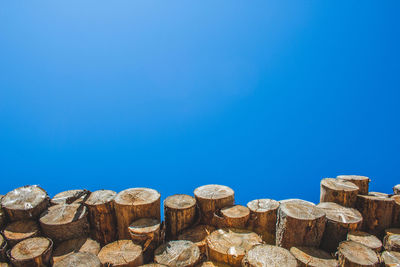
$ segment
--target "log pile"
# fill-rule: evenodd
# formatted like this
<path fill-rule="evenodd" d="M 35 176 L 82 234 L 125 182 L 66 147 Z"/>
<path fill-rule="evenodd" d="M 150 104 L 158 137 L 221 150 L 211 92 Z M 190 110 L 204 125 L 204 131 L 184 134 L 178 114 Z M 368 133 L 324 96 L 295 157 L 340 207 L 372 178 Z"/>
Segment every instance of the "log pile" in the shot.
<path fill-rule="evenodd" d="M 275 200 L 266 198 L 250 200 L 245 206 L 235 203 L 234 190 L 224 185 L 204 185 L 195 189 L 192 195 L 177 194 L 165 198 L 162 208 L 160 193 L 151 188 L 129 188 L 118 193 L 110 190 L 100 190 L 92 192 L 82 189 L 64 191 L 50 198 L 44 189 L 36 185 L 19 187 L 0 197 L 0 266 L 30 266 L 34 267 L 53 266 L 61 267 L 68 266 L 104 267 L 109 266 L 185 267 L 292 266 L 350 266 L 400 266 L 400 185 L 394 185 L 392 194 L 369 191 L 370 178 L 356 175 L 341 175 L 334 178 L 323 178 L 320 185 L 320 203 L 316 204 L 308 201 L 297 199 Z M 165 217 L 161 218 L 161 207 Z"/>

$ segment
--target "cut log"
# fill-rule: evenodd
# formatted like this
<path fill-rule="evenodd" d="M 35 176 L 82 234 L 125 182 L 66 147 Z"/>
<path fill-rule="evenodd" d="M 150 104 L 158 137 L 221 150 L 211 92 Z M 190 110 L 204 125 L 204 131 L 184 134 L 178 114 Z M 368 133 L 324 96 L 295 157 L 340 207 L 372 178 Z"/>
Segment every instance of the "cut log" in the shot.
<path fill-rule="evenodd" d="M 393 199 L 393 211 L 392 226 L 395 227 L 400 227 L 400 195 L 395 195 L 390 198 Z"/>
<path fill-rule="evenodd" d="M 399 252 L 389 251 L 384 251 L 381 256 L 382 260 L 382 264 L 383 263 L 385 267 L 396 267 L 400 266 L 400 254 Z"/>
<path fill-rule="evenodd" d="M 400 235 L 400 228 L 387 228 L 389 229 L 385 229 L 385 236 L 388 235 L 397 234 L 395 235 Z"/>
<path fill-rule="evenodd" d="M 10 247 L 12 247 L 19 242 L 25 239 L 33 237 L 39 236 L 40 232 L 40 230 L 38 224 L 33 220 L 20 220 L 22 221 L 17 221 L 13 222 L 6 227 L 3 232 L 4 236 L 7 240 L 7 244 L 8 243 Z"/>
<path fill-rule="evenodd" d="M 366 195 L 368 194 L 369 190 L 369 186 L 370 178 L 365 176 L 353 175 L 341 175 L 337 176 L 337 179 L 351 182 L 357 186 L 359 187 L 359 194 Z"/>
<path fill-rule="evenodd" d="M 195 222 L 196 218 L 196 200 L 191 196 L 182 194 L 178 194 L 167 197 L 164 202 L 164 211 L 166 232 L 166 236 L 167 240 L 175 240 L 182 231 L 190 226 Z"/>
<path fill-rule="evenodd" d="M 132 189 L 127 189 L 118 193 L 114 199 L 114 205 L 117 221 L 118 233 L 119 239 L 130 239 L 129 226 L 132 222 L 140 218 L 152 218 L 156 219 L 160 221 L 160 194 L 156 190 L 145 188 L 130 188 Z"/>
<path fill-rule="evenodd" d="M 385 250 L 390 251 L 400 252 L 400 235 L 394 234 L 390 235 L 385 236 L 385 237 L 383 242 Z"/>
<path fill-rule="evenodd" d="M 312 247 L 293 247 L 289 250 L 294 256 L 297 260 L 298 264 L 299 267 L 336 267 L 338 263 L 337 264 L 337 260 L 333 258 L 330 254 L 322 250 Z M 279 266 L 283 266 L 285 265 L 281 265 Z"/>
<path fill-rule="evenodd" d="M 90 253 L 97 256 L 100 250 L 100 244 L 96 241 L 92 239 L 88 238 L 78 238 L 76 239 L 71 239 L 63 242 L 58 245 L 54 251 L 53 255 L 52 260 L 53 263 L 57 263 L 70 255 L 75 253 L 78 252 L 85 252 Z"/>
<path fill-rule="evenodd" d="M 49 264 L 53 246 L 52 240 L 42 237 L 35 237 L 27 239 L 20 242 L 13 247 L 10 252 L 9 255 L 11 262 L 15 267 L 23 267 L 27 266 L 38 267 L 46 266 Z"/>
<path fill-rule="evenodd" d="M 312 246 L 319 247 L 325 228 L 326 220 L 325 212 L 314 205 L 304 201 L 292 200 L 290 201 L 281 202 L 278 212 L 276 235 L 276 245 L 289 249 L 293 246 Z"/>
<path fill-rule="evenodd" d="M 341 205 L 347 207 L 354 207 L 356 202 L 357 196 L 359 189 L 354 183 L 348 181 L 331 178 L 324 178 L 321 182 L 320 202 L 333 202 Z"/>
<path fill-rule="evenodd" d="M 71 254 L 54 264 L 53 267 L 100 267 L 102 266 L 100 261 L 98 257 L 95 255 L 91 253 L 85 252 L 77 252 Z"/>
<path fill-rule="evenodd" d="M 179 240 L 186 240 L 190 241 L 194 243 L 199 247 L 201 254 L 205 255 L 206 253 L 206 239 L 209 234 L 215 230 L 215 227 L 207 225 L 198 225 L 194 227 L 184 230 L 178 237 Z"/>
<path fill-rule="evenodd" d="M 34 219 L 38 218 L 41 213 L 48 207 L 49 199 L 46 191 L 39 187 L 35 185 L 32 186 L 26 186 L 15 189 L 6 194 L 2 199 L 1 204 L 9 219 L 11 221 Z"/>
<path fill-rule="evenodd" d="M 178 240 L 176 241 L 170 241 L 162 245 L 155 250 L 154 260 L 156 263 L 166 265 L 170 267 L 184 267 L 195 266 L 199 262 L 200 258 L 200 250 L 193 242 L 185 240 Z"/>
<path fill-rule="evenodd" d="M 215 216 L 216 221 L 218 228 L 235 228 L 242 229 L 246 228 L 248 222 L 250 217 L 250 209 L 241 205 L 234 205 L 232 206 L 228 206 L 221 209 L 217 216 Z"/>
<path fill-rule="evenodd" d="M 166 265 L 164 265 L 156 263 L 148 263 L 150 264 L 146 264 L 139 266 L 142 267 L 166 267 Z"/>
<path fill-rule="evenodd" d="M 351 241 L 344 241 L 340 243 L 338 250 L 338 256 L 339 266 L 344 267 L 358 267 L 363 266 L 367 267 L 371 266 L 372 267 L 376 267 L 380 266 L 379 258 L 376 252 L 369 248 L 359 243 Z"/>
<path fill-rule="evenodd" d="M 7 243 L 4 237 L 0 233 L 0 261 L 6 261 L 7 259 L 6 253 L 7 251 Z"/>
<path fill-rule="evenodd" d="M 246 205 L 250 209 L 249 229 L 250 229 L 260 235 L 264 241 L 268 244 L 275 244 L 276 227 L 277 215 L 277 211 L 279 206 L 279 202 L 271 199 L 259 199 L 251 201 Z"/>
<path fill-rule="evenodd" d="M 77 204 L 72 204 L 70 205 L 58 205 L 52 206 L 44 213 L 42 215 L 39 221 L 44 235 L 50 238 L 56 242 L 62 241 L 70 239 L 77 238 L 86 237 L 88 233 L 89 227 L 87 219 L 87 211 L 85 206 Z"/>
<path fill-rule="evenodd" d="M 219 229 L 211 233 L 207 238 L 207 243 L 208 255 L 209 259 L 225 263 L 232 266 L 241 266 L 241 263 L 245 255 L 252 247 L 256 245 L 261 244 L 262 240 L 260 236 L 253 232 L 245 230 L 239 229 L 235 229 L 231 228 L 229 229 Z"/>
<path fill-rule="evenodd" d="M 382 248 L 382 242 L 375 236 L 365 232 L 361 231 L 350 231 L 347 236 L 347 240 L 356 242 L 361 244 L 377 252 L 380 252 Z"/>
<path fill-rule="evenodd" d="M 194 194 L 198 205 L 200 210 L 201 220 L 202 223 L 216 226 L 214 218 L 214 214 L 224 207 L 234 205 L 234 191 L 230 188 L 226 186 L 220 185 L 216 185 L 212 184 L 210 185 L 206 185 L 199 187 L 194 190 Z"/>
<path fill-rule="evenodd" d="M 321 242 L 321 248 L 329 252 L 335 252 L 340 242 L 346 240 L 348 232 L 351 231 L 359 230 L 361 226 L 362 222 L 362 217 L 359 211 L 355 209 L 351 208 L 344 207 L 336 203 L 330 202 L 324 202 L 317 205 L 317 207 L 323 210 L 326 215 L 327 221 L 324 233 Z"/>
<path fill-rule="evenodd" d="M 195 266 L 197 267 L 230 267 L 232 266 L 223 263 L 212 261 L 206 261 L 201 263 L 197 265 Z"/>
<path fill-rule="evenodd" d="M 89 198 L 84 202 L 88 210 L 88 216 L 91 227 L 91 236 L 96 240 L 103 246 L 116 240 L 117 236 L 117 230 L 115 212 L 113 202 L 114 197 L 116 196 L 116 192 L 109 190 L 99 190 L 90 194 Z"/>
<path fill-rule="evenodd" d="M 136 244 L 140 245 L 143 250 L 144 261 L 147 262 L 154 258 L 154 251 L 159 245 L 161 241 L 161 236 L 160 223 L 157 219 L 147 218 L 142 218 L 133 222 L 129 227 L 130 236 L 132 241 Z"/>
<path fill-rule="evenodd" d="M 395 195 L 399 195 L 400 193 L 400 184 L 396 185 L 393 187 L 393 192 Z"/>
<path fill-rule="evenodd" d="M 143 260 L 142 249 L 139 245 L 134 244 L 131 240 L 119 240 L 112 243 L 108 244 L 101 249 L 98 256 L 103 266 L 109 266 L 130 267 L 134 267 L 139 266 L 143 264 Z"/>
<path fill-rule="evenodd" d="M 391 227 L 393 219 L 394 200 L 391 198 L 377 196 L 365 195 L 357 195 L 357 208 L 361 213 L 363 217 L 363 229 L 366 231 L 379 237 L 382 237 L 385 229 Z"/>
<path fill-rule="evenodd" d="M 68 204 L 80 204 L 84 202 L 90 195 L 90 191 L 83 189 L 84 190 L 79 189 L 77 190 L 70 190 L 58 193 L 50 200 L 51 205 Z"/>
<path fill-rule="evenodd" d="M 247 267 L 256 267 L 263 266 L 270 267 L 268 266 L 294 267 L 298 267 L 295 257 L 287 250 L 281 247 L 274 246 L 270 245 L 256 245 L 247 252 L 242 262 L 242 266 Z"/>

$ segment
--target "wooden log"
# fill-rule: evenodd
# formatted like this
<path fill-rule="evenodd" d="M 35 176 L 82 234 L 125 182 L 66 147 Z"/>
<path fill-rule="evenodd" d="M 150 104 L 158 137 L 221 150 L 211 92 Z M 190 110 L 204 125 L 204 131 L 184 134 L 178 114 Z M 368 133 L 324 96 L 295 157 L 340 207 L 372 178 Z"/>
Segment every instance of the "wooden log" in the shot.
<path fill-rule="evenodd" d="M 88 198 L 85 202 L 85 204 L 88 210 L 88 216 L 91 227 L 91 234 L 92 238 L 96 240 L 103 246 L 116 240 L 117 236 L 117 229 L 115 212 L 114 208 L 113 201 L 116 195 L 116 192 L 109 190 L 97 190 L 99 191 L 92 192 Z"/>
<path fill-rule="evenodd" d="M 354 183 L 348 181 L 331 178 L 324 178 L 320 184 L 321 188 L 320 197 L 320 202 L 334 202 L 343 206 L 350 207 L 354 207 L 359 189 Z"/>
<path fill-rule="evenodd" d="M 399 195 L 400 193 L 400 184 L 396 185 L 393 187 L 393 192 L 395 195 Z"/>
<path fill-rule="evenodd" d="M 383 243 L 385 250 L 390 251 L 400 252 L 400 235 L 396 234 L 393 234 L 385 236 Z"/>
<path fill-rule="evenodd" d="M 215 227 L 207 225 L 196 225 L 195 227 L 184 230 L 178 237 L 178 240 L 187 240 L 192 242 L 196 244 L 199 248 L 202 255 L 206 255 L 206 239 L 209 234 L 215 230 Z"/>
<path fill-rule="evenodd" d="M 361 213 L 363 217 L 363 226 L 362 226 L 364 230 L 379 237 L 382 237 L 385 229 L 391 227 L 393 219 L 394 202 L 392 198 L 383 197 L 379 196 L 363 195 L 357 195 L 357 208 Z"/>
<path fill-rule="evenodd" d="M 230 228 L 228 229 L 220 229 L 216 230 L 210 234 L 207 238 L 207 247 L 208 255 L 209 259 L 225 263 L 232 266 L 241 266 L 241 263 L 245 255 L 252 247 L 256 245 L 261 244 L 262 240 L 260 236 L 253 232 L 247 230 Z"/>
<path fill-rule="evenodd" d="M 101 249 L 98 256 L 103 266 L 109 266 L 130 267 L 134 267 L 139 266 L 143 264 L 143 259 L 142 248 L 138 245 L 134 244 L 131 240 L 118 240 L 108 244 Z"/>
<path fill-rule="evenodd" d="M 6 261 L 7 259 L 7 254 L 6 256 L 7 248 L 7 244 L 6 239 L 3 237 L 4 236 L 0 234 L 0 261 Z"/>
<path fill-rule="evenodd" d="M 397 234 L 395 235 L 400 235 L 400 228 L 387 228 L 389 229 L 385 229 L 385 236 L 388 235 Z"/>
<path fill-rule="evenodd" d="M 178 194 L 167 197 L 164 202 L 164 212 L 166 232 L 166 236 L 167 240 L 175 240 L 182 231 L 190 226 L 195 222 L 196 218 L 196 200 L 191 196 L 182 194 Z"/>
<path fill-rule="evenodd" d="M 223 208 L 217 213 L 215 217 L 218 228 L 235 228 L 242 229 L 246 228 L 248 222 L 250 217 L 250 209 L 241 205 L 234 205 L 232 206 L 228 206 Z"/>
<path fill-rule="evenodd" d="M 257 200 L 250 201 L 247 205 L 250 211 L 249 229 L 255 232 L 261 236 L 264 242 L 268 244 L 275 244 L 276 227 L 277 215 L 277 211 L 279 206 L 279 202 L 271 199 L 255 199 Z"/>
<path fill-rule="evenodd" d="M 77 238 L 86 237 L 88 234 L 89 226 L 87 218 L 87 210 L 85 206 L 77 204 L 73 204 L 69 205 L 55 205 L 50 207 L 40 218 L 40 224 L 43 234 L 51 239 L 56 242 Z"/>
<path fill-rule="evenodd" d="M 9 267 L 12 265 L 7 264 L 9 263 L 4 262 L 0 262 L 0 267 Z"/>
<path fill-rule="evenodd" d="M 214 218 L 214 214 L 224 207 L 234 205 L 234 191 L 230 188 L 226 186 L 220 185 L 216 185 L 213 184 L 201 186 L 195 189 L 194 192 L 195 197 L 200 210 L 201 221 L 202 223 L 216 226 Z"/>
<path fill-rule="evenodd" d="M 46 266 L 49 264 L 53 246 L 53 242 L 49 238 L 41 237 L 32 237 L 24 240 L 20 242 L 13 247 L 9 253 L 10 260 L 13 266 L 18 267 L 28 267 L 26 266 L 39 267 Z"/>
<path fill-rule="evenodd" d="M 347 236 L 347 240 L 359 243 L 379 253 L 382 249 L 382 242 L 375 236 L 365 232 L 361 231 L 350 231 Z"/>
<path fill-rule="evenodd" d="M 7 220 L 6 215 L 2 207 L 1 202 L 2 204 L 2 198 L 5 196 L 1 195 L 0 196 L 0 230 L 3 229 L 3 228 L 6 224 Z"/>
<path fill-rule="evenodd" d="M 195 266 L 199 262 L 200 258 L 200 250 L 193 242 L 185 240 L 179 240 L 175 241 L 170 241 L 162 245 L 155 250 L 154 256 L 154 260 L 156 263 L 166 265 L 172 267 L 186 267 Z"/>
<path fill-rule="evenodd" d="M 378 256 L 376 252 L 369 248 L 359 243 L 351 241 L 344 241 L 340 243 L 338 250 L 338 258 L 339 266 L 344 267 L 367 267 L 371 266 L 372 267 L 376 267 L 380 266 L 380 261 Z"/>
<path fill-rule="evenodd" d="M 41 213 L 48 207 L 49 199 L 46 191 L 38 186 L 34 185 L 32 186 L 28 186 L 20 187 L 11 191 L 5 195 L 2 199 L 1 204 L 10 221 L 25 220 L 30 219 L 34 219 L 38 218 Z"/>
<path fill-rule="evenodd" d="M 97 256 L 100 250 L 100 244 L 96 241 L 92 239 L 88 238 L 78 238 L 76 239 L 71 239 L 63 242 L 58 245 L 54 251 L 52 257 L 52 262 L 53 264 L 57 263 L 61 261 L 68 256 L 77 252 L 85 252 L 90 253 Z"/>
<path fill-rule="evenodd" d="M 325 229 L 326 219 L 325 212 L 314 205 L 303 201 L 294 200 L 290 201 L 281 202 L 278 210 L 276 236 L 276 245 L 289 249 L 293 246 L 312 246 L 319 247 Z"/>
<path fill-rule="evenodd" d="M 142 218 L 133 222 L 129 227 L 130 236 L 132 241 L 136 244 L 140 245 L 143 250 L 144 261 L 147 262 L 154 258 L 154 250 L 158 247 L 161 242 L 161 228 L 160 223 L 157 219 L 149 218 Z"/>
<path fill-rule="evenodd" d="M 223 263 L 212 261 L 205 261 L 197 265 L 195 266 L 197 267 L 229 267 L 231 266 Z"/>
<path fill-rule="evenodd" d="M 156 190 L 145 188 L 130 188 L 132 189 L 127 189 L 118 193 L 114 199 L 114 206 L 116 215 L 119 239 L 130 239 L 129 226 L 132 222 L 140 218 L 152 218 L 160 220 L 160 194 Z"/>
<path fill-rule="evenodd" d="M 19 220 L 21 221 L 17 221 L 13 222 L 6 227 L 3 232 L 4 236 L 7 240 L 7 244 L 8 243 L 10 247 L 12 247 L 19 242 L 25 239 L 38 236 L 40 235 L 40 230 L 38 224 L 33 220 Z"/>
<path fill-rule="evenodd" d="M 390 197 L 393 201 L 393 208 L 392 225 L 394 227 L 400 227 L 400 195 L 394 195 Z"/>
<path fill-rule="evenodd" d="M 357 186 L 359 187 L 359 194 L 366 195 L 368 194 L 369 190 L 369 186 L 370 178 L 365 176 L 353 175 L 340 175 L 336 177 L 339 180 L 347 181 L 351 182 Z"/>
<path fill-rule="evenodd" d="M 83 189 L 78 189 L 76 190 L 70 190 L 58 193 L 51 199 L 50 203 L 51 205 L 68 204 L 79 204 L 84 203 L 86 199 L 90 196 L 90 191 Z"/>
<path fill-rule="evenodd" d="M 148 264 L 140 265 L 140 267 L 166 267 L 166 265 L 164 265 L 156 263 L 150 263 Z"/>
<path fill-rule="evenodd" d="M 337 260 L 333 258 L 330 254 L 325 251 L 312 247 L 293 247 L 289 250 L 296 259 L 299 267 L 336 267 L 338 264 Z M 285 265 L 280 265 L 283 266 Z"/>
<path fill-rule="evenodd" d="M 53 267 L 102 267 L 102 265 L 98 257 L 95 255 L 91 253 L 85 252 L 76 252 L 71 254 L 54 264 Z"/>
<path fill-rule="evenodd" d="M 400 266 L 400 252 L 388 251 L 384 251 L 381 255 L 383 266 L 388 267 L 396 267 Z"/>
<path fill-rule="evenodd" d="M 247 252 L 242 262 L 242 267 L 249 267 L 270 266 L 293 267 L 298 267 L 295 257 L 287 250 L 281 247 L 274 246 L 270 245 L 256 245 Z"/>
<path fill-rule="evenodd" d="M 340 242 L 346 240 L 348 232 L 358 230 L 361 228 L 362 221 L 362 217 L 359 211 L 355 209 L 342 206 L 336 203 L 330 202 L 322 202 L 316 206 L 321 209 L 325 212 L 327 220 L 326 226 L 321 242 L 321 248 L 329 252 L 335 252 Z"/>

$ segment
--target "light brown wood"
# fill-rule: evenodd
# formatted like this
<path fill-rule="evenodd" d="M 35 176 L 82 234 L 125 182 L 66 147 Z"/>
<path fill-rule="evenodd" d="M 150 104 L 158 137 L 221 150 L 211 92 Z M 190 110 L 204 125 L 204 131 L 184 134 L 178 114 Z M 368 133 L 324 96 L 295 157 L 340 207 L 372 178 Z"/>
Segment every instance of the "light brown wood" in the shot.
<path fill-rule="evenodd" d="M 344 267 L 367 267 L 371 266 L 372 267 L 376 267 L 380 266 L 379 258 L 376 252 L 369 248 L 359 243 L 351 241 L 344 241 L 340 243 L 338 250 L 338 258 L 339 266 Z"/>
<path fill-rule="evenodd" d="M 378 237 L 382 237 L 385 229 L 391 227 L 393 219 L 394 200 L 390 198 L 380 196 L 362 195 L 357 195 L 357 208 L 361 213 L 363 217 L 363 229 L 368 232 L 378 236 Z"/>
<path fill-rule="evenodd" d="M 221 209 L 219 213 L 217 213 L 215 217 L 218 228 L 226 228 L 226 227 L 242 229 L 246 228 L 250 217 L 250 209 L 241 205 L 234 205 L 232 206 L 228 206 Z"/>
<path fill-rule="evenodd" d="M 96 240 L 103 246 L 116 240 L 117 236 L 117 228 L 115 212 L 114 208 L 113 201 L 116 195 L 116 192 L 109 190 L 97 190 L 99 191 L 92 192 L 88 198 L 85 202 L 85 204 L 88 210 L 88 216 L 91 227 L 91 234 L 92 238 Z"/>
<path fill-rule="evenodd" d="M 131 240 L 119 240 L 112 243 L 108 244 L 101 249 L 98 255 L 101 262 L 104 266 L 134 267 L 139 266 L 143 264 L 143 260 L 142 249 L 139 245 L 134 244 Z"/>
<path fill-rule="evenodd" d="M 40 219 L 40 225 L 44 235 L 50 238 L 56 242 L 58 242 L 70 239 L 84 237 L 88 235 L 89 225 L 87 219 L 87 211 L 85 206 L 78 204 L 65 205 L 61 204 L 62 205 L 55 205 L 50 207 L 46 213 L 43 213 Z"/>
<path fill-rule="evenodd" d="M 388 267 L 396 267 L 400 266 L 400 254 L 399 252 L 389 251 L 384 251 L 381 255 L 383 266 Z"/>
<path fill-rule="evenodd" d="M 325 212 L 309 202 L 296 200 L 292 200 L 288 201 L 282 201 L 279 207 L 278 211 L 276 235 L 276 245 L 289 249 L 293 246 L 312 246 L 319 247 L 325 228 L 326 220 Z"/>
<path fill-rule="evenodd" d="M 158 247 L 161 242 L 161 228 L 160 223 L 157 219 L 147 218 L 142 218 L 133 222 L 129 227 L 130 236 L 132 241 L 136 244 L 140 245 L 143 250 L 144 261 L 147 262 L 154 258 L 154 250 Z"/>
<path fill-rule="evenodd" d="M 400 235 L 400 228 L 387 228 L 389 229 L 385 229 L 385 236 L 388 235 L 390 235 L 395 234 Z"/>
<path fill-rule="evenodd" d="M 357 186 L 359 187 L 359 194 L 366 195 L 368 194 L 369 190 L 369 186 L 370 178 L 365 176 L 355 175 L 340 175 L 336 177 L 337 179 L 351 182 Z"/>
<path fill-rule="evenodd" d="M 196 200 L 192 196 L 181 194 L 178 194 L 167 197 L 164 202 L 164 212 L 166 232 L 166 236 L 167 240 L 175 240 L 180 233 L 185 229 L 191 226 L 195 222 L 196 218 Z"/>
<path fill-rule="evenodd" d="M 194 192 L 195 197 L 200 210 L 201 221 L 202 223 L 216 226 L 214 218 L 216 212 L 225 207 L 234 205 L 234 191 L 230 188 L 226 186 L 220 185 L 211 184 L 207 185 L 201 186 L 195 189 Z"/>
<path fill-rule="evenodd" d="M 261 236 L 264 242 L 268 244 L 275 244 L 276 227 L 277 215 L 277 211 L 279 206 L 279 202 L 271 199 L 255 199 L 257 200 L 250 201 L 247 205 L 250 211 L 249 229 L 255 232 Z"/>
<path fill-rule="evenodd" d="M 324 178 L 320 184 L 321 189 L 320 194 L 320 202 L 334 202 L 343 206 L 350 207 L 354 207 L 356 202 L 358 191 L 359 193 L 359 188 L 353 183 L 345 180 L 341 180 L 333 178 Z"/>
<path fill-rule="evenodd" d="M 56 263 L 62 260 L 72 254 L 78 252 L 85 252 L 90 253 L 96 255 L 99 253 L 100 249 L 100 244 L 96 241 L 92 239 L 88 238 L 79 238 L 75 239 L 71 239 L 63 242 L 58 245 L 54 251 L 52 257 L 52 263 Z"/>
<path fill-rule="evenodd" d="M 34 219 L 38 218 L 41 213 L 45 210 L 49 202 L 49 198 L 46 191 L 38 186 L 34 185 L 32 186 L 26 186 L 17 188 L 9 192 L 3 197 L 1 201 L 1 205 L 6 213 L 10 221 L 25 220 L 30 219 Z"/>
<path fill-rule="evenodd" d="M 49 264 L 52 251 L 53 243 L 50 239 L 42 237 L 32 237 L 24 240 L 20 242 L 13 247 L 10 252 L 10 259 L 13 266 L 18 267 L 24 267 L 28 266 L 39 267 L 46 266 Z"/>
<path fill-rule="evenodd" d="M 390 251 L 400 252 L 400 235 L 396 234 L 386 235 L 383 241 L 384 246 L 385 250 Z"/>
<path fill-rule="evenodd" d="M 114 206 L 116 215 L 119 239 L 130 239 L 129 226 L 132 222 L 140 218 L 152 218 L 160 220 L 160 194 L 155 190 L 147 188 L 130 188 L 132 189 L 127 189 L 118 193 L 114 199 Z"/>
<path fill-rule="evenodd" d="M 12 265 L 7 264 L 9 263 L 4 262 L 0 262 L 0 267 L 9 267 Z"/>
<path fill-rule="evenodd" d="M 233 266 L 240 266 L 243 259 L 248 250 L 249 250 L 256 245 L 261 244 L 262 240 L 260 236 L 253 232 L 247 230 L 230 228 L 228 229 L 220 229 L 216 230 L 209 235 L 206 240 L 207 242 L 207 247 L 208 255 L 209 259 L 224 263 Z"/>
<path fill-rule="evenodd" d="M 362 216 L 358 210 L 352 208 L 344 207 L 336 203 L 330 202 L 323 202 L 317 205 L 317 207 L 323 210 L 326 215 L 327 221 L 325 229 L 321 243 L 321 248 L 327 251 L 331 252 L 335 252 L 340 242 L 346 240 L 348 232 L 358 230 L 361 228 L 362 220 Z"/>
<path fill-rule="evenodd" d="M 50 200 L 51 205 L 66 204 L 80 204 L 84 202 L 90 195 L 90 191 L 83 189 L 77 189 L 75 190 L 70 190 L 58 193 Z"/>
<path fill-rule="evenodd" d="M 393 208 L 392 225 L 394 227 L 400 227 L 400 195 L 394 195 L 390 198 L 393 199 Z"/>
<path fill-rule="evenodd" d="M 365 232 L 361 231 L 350 231 L 347 236 L 347 240 L 353 241 L 361 244 L 368 247 L 377 252 L 381 251 L 382 249 L 382 242 L 375 236 Z"/>
<path fill-rule="evenodd" d="M 187 229 L 181 233 L 178 237 L 179 240 L 186 240 L 190 241 L 194 243 L 199 247 L 201 254 L 206 254 L 206 239 L 209 234 L 215 230 L 215 227 L 207 225 L 197 225 L 197 226 Z"/>
<path fill-rule="evenodd" d="M 3 233 L 10 247 L 12 247 L 19 242 L 25 239 L 38 236 L 40 235 L 40 230 L 38 224 L 33 220 L 19 220 L 21 221 L 16 221 L 11 223 L 4 229 Z"/>
<path fill-rule="evenodd" d="M 7 259 L 6 253 L 7 251 L 7 243 L 4 237 L 0 233 L 0 261 L 6 261 Z"/>
<path fill-rule="evenodd" d="M 193 242 L 185 240 L 179 240 L 175 241 L 170 241 L 162 245 L 155 250 L 154 256 L 154 260 L 156 263 L 166 265 L 172 267 L 184 267 L 195 266 L 199 262 L 200 258 L 200 250 Z"/>
<path fill-rule="evenodd" d="M 297 263 L 295 257 L 287 250 L 281 247 L 274 246 L 270 245 L 256 245 L 247 252 L 242 262 L 242 267 L 258 267 L 263 266 L 267 267 L 271 266 L 282 267 L 297 267 Z"/>
<path fill-rule="evenodd" d="M 71 254 L 54 264 L 53 267 L 100 267 L 102 266 L 100 261 L 98 257 L 95 255 L 91 253 L 85 252 L 76 252 Z"/>
<path fill-rule="evenodd" d="M 142 267 L 166 267 L 166 265 L 164 265 L 156 263 L 148 263 L 150 264 L 146 264 L 139 266 Z"/>
<path fill-rule="evenodd" d="M 231 266 L 223 263 L 212 261 L 206 261 L 201 263 L 197 265 L 195 266 L 197 267 L 229 267 Z"/>
<path fill-rule="evenodd" d="M 398 184 L 393 187 L 393 192 L 395 195 L 399 195 L 400 193 L 400 184 Z"/>
<path fill-rule="evenodd" d="M 336 267 L 338 263 L 336 259 L 335 259 L 328 253 L 324 251 L 317 248 L 311 247 L 293 247 L 289 250 L 294 256 L 297 260 L 298 264 L 299 267 Z M 279 266 L 283 266 L 285 265 L 281 265 Z"/>

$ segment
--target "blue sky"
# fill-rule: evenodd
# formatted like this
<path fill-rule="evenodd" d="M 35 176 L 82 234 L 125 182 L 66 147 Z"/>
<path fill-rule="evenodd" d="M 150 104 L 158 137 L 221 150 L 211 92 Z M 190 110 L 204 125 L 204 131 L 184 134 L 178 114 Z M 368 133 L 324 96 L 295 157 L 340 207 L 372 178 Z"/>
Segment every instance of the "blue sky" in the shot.
<path fill-rule="evenodd" d="M 132 187 L 149 187 L 159 190 L 163 197 L 176 193 L 192 193 L 197 186 L 210 183 L 226 184 L 235 190 L 237 202 L 243 204 L 255 198 L 281 199 L 295 197 L 317 202 L 319 197 L 319 182 L 324 177 L 334 177 L 340 174 L 360 174 L 372 177 L 371 190 L 389 192 L 394 184 L 400 183 L 400 104 L 400 31 L 398 15 L 399 5 L 398 1 L 171 1 L 70 1 L 8 1 L 0 4 L 0 159 L 1 194 L 24 184 L 40 184 L 52 195 L 60 191 L 77 188 L 121 190 Z"/>

